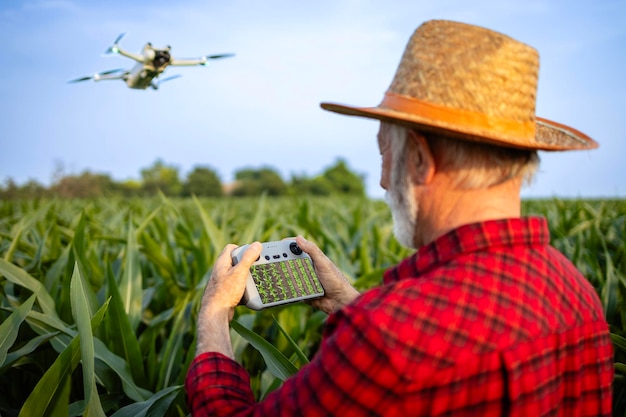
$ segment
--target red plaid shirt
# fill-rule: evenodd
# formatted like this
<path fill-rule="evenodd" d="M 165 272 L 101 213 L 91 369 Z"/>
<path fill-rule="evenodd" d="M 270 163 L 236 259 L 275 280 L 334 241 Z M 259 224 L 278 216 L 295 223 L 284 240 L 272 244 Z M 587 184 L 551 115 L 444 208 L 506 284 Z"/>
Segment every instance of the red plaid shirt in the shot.
<path fill-rule="evenodd" d="M 248 374 L 240 365 L 220 354 L 209 353 L 198 356 L 191 365 L 185 384 L 192 415 L 230 416 L 421 416 L 425 415 L 484 416 L 607 416 L 611 414 L 613 367 L 612 345 L 600 302 L 593 288 L 568 260 L 549 244 L 549 233 L 544 218 L 529 218 L 485 222 L 460 227 L 421 249 L 385 274 L 384 285 L 366 292 L 351 304 L 329 317 L 323 340 L 314 359 L 263 401 L 257 404 L 250 389 Z"/>

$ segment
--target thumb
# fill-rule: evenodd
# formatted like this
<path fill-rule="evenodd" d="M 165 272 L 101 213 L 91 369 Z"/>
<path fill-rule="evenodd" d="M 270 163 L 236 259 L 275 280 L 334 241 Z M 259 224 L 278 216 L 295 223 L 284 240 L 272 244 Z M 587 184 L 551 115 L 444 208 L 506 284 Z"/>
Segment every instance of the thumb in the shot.
<path fill-rule="evenodd" d="M 236 265 L 241 267 L 247 269 L 258 259 L 261 253 L 262 249 L 262 244 L 259 242 L 254 242 L 248 246 L 242 256 L 240 262 Z"/>

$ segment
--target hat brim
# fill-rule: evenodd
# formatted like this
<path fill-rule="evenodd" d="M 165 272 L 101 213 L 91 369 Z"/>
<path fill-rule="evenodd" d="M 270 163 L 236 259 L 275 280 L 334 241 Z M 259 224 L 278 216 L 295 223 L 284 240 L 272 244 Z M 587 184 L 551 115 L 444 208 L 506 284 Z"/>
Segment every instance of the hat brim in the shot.
<path fill-rule="evenodd" d="M 482 127 L 460 126 L 445 121 L 429 118 L 414 114 L 381 107 L 358 107 L 335 103 L 323 102 L 320 106 L 325 110 L 345 115 L 375 119 L 388 122 L 402 124 L 423 129 L 428 131 L 444 133 L 448 135 L 462 139 L 488 143 L 495 145 L 525 149 L 552 151 L 579 150 L 587 150 L 597 148 L 598 143 L 583 133 L 568 126 L 546 119 L 537 117 L 535 122 L 535 138 L 528 139 L 489 130 Z"/>

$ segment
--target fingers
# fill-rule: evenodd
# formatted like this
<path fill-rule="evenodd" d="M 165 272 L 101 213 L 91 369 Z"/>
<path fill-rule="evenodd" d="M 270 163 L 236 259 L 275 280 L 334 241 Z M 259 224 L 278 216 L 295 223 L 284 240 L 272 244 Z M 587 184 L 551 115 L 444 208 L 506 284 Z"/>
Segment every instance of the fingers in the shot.
<path fill-rule="evenodd" d="M 296 239 L 296 242 L 300 247 L 303 251 L 309 254 L 317 271 L 320 272 L 327 272 L 334 271 L 336 268 L 332 262 L 316 244 L 307 240 L 302 236 L 299 235 Z"/>
<path fill-rule="evenodd" d="M 214 269 L 223 270 L 232 266 L 232 252 L 237 246 L 233 244 L 227 244 L 224 248 L 216 260 Z"/>
<path fill-rule="evenodd" d="M 307 253 L 313 258 L 318 258 L 325 255 L 319 247 L 313 243 L 307 240 L 303 236 L 299 235 L 296 238 L 296 242 L 301 249 Z"/>
<path fill-rule="evenodd" d="M 258 259 L 261 253 L 262 249 L 262 244 L 259 242 L 255 242 L 250 244 L 247 248 L 242 256 L 241 260 L 238 265 L 241 265 L 242 268 L 249 269 L 252 264 Z"/>
<path fill-rule="evenodd" d="M 234 308 L 239 302 L 245 290 L 246 281 L 249 275 L 249 271 L 251 266 L 259 256 L 262 248 L 262 246 L 259 242 L 255 242 L 247 247 L 241 256 L 240 262 L 234 266 L 232 264 L 232 253 L 238 247 L 233 244 L 226 245 L 215 263 L 210 279 L 206 286 L 202 301 L 203 308 L 213 311 L 224 311 Z"/>
<path fill-rule="evenodd" d="M 256 261 L 260 254 L 263 246 L 258 242 L 254 242 L 247 247 L 237 265 L 237 266 L 241 265 L 241 268 L 248 268 Z M 233 267 L 232 262 L 232 253 L 238 246 L 234 244 L 227 244 L 224 248 L 216 260 L 214 269 L 223 270 Z"/>

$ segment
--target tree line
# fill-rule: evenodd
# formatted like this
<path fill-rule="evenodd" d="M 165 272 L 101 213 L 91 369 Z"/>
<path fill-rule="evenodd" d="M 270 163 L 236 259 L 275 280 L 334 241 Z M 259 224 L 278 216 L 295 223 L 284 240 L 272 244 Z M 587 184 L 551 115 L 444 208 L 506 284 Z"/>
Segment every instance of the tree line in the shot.
<path fill-rule="evenodd" d="M 20 186 L 11 178 L 6 179 L 4 184 L 0 186 L 0 199 L 9 200 L 48 198 L 62 198 L 137 197 L 147 197 L 156 195 L 160 192 L 169 197 L 189 197 L 193 195 L 200 197 L 213 197 L 232 196 L 236 197 L 259 196 L 264 193 L 270 196 L 303 195 L 326 196 L 340 194 L 344 195 L 365 196 L 364 176 L 350 170 L 345 160 L 339 159 L 320 174 L 310 177 L 303 175 L 292 175 L 289 181 L 284 180 L 277 170 L 268 166 L 257 168 L 243 168 L 235 172 L 235 182 L 225 185 L 214 168 L 204 165 L 196 166 L 182 179 L 178 168 L 159 159 L 150 166 L 140 170 L 141 180 L 114 181 L 109 174 L 97 173 L 86 170 L 79 174 L 65 174 L 57 173 L 50 186 L 46 187 L 35 180 L 30 180 Z"/>

